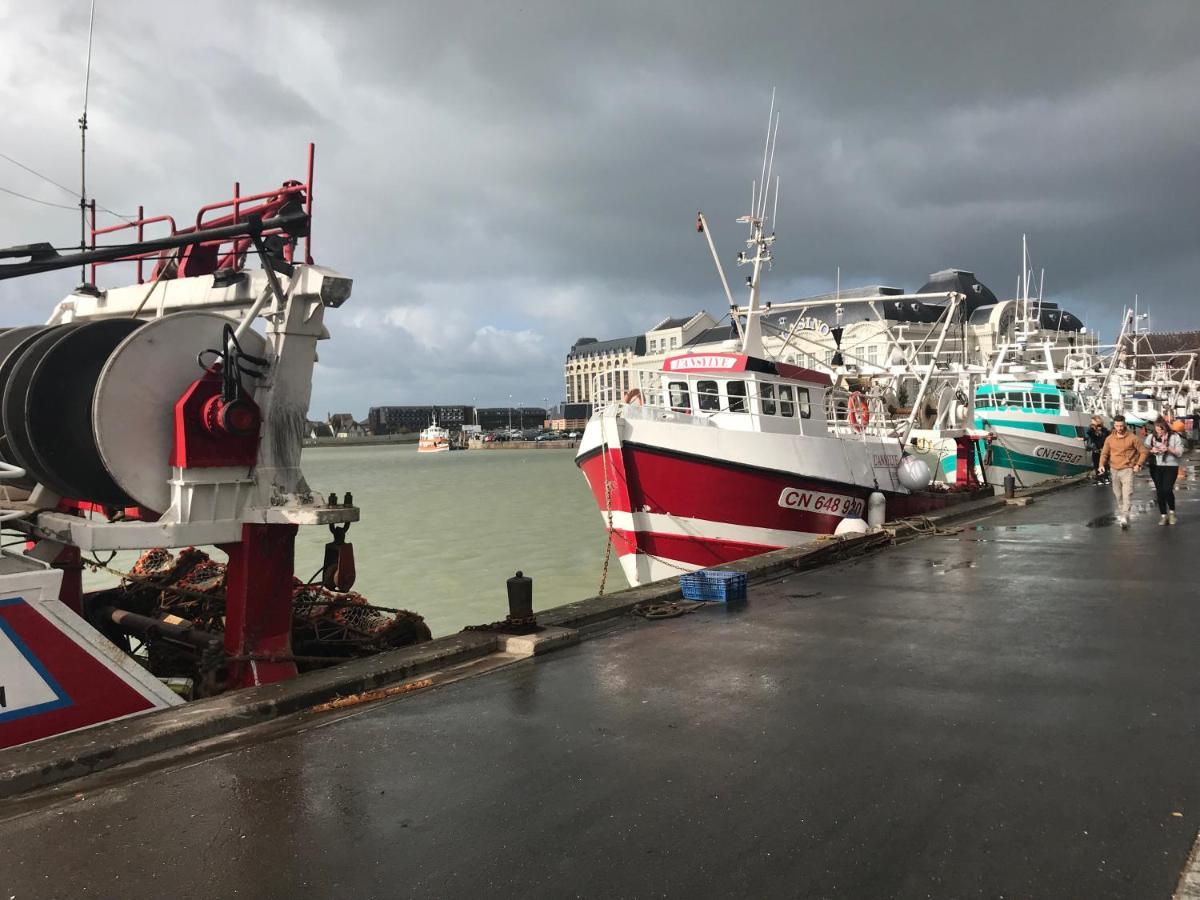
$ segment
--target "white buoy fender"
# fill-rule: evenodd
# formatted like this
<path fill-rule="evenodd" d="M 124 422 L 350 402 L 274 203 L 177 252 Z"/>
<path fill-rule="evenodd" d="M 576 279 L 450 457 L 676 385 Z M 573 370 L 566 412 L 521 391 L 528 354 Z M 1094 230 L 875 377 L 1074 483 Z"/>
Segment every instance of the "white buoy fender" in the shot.
<path fill-rule="evenodd" d="M 920 458 L 911 456 L 904 456 L 897 467 L 897 476 L 901 485 L 911 491 L 923 490 L 932 482 L 932 470 L 926 461 Z"/>
<path fill-rule="evenodd" d="M 842 519 L 836 527 L 834 532 L 835 536 L 859 534 L 866 534 L 869 530 L 866 521 L 860 518 L 854 517 L 847 517 Z"/>
<path fill-rule="evenodd" d="M 873 530 L 880 528 L 886 520 L 886 500 L 884 496 L 881 492 L 875 491 L 869 495 L 867 503 L 867 515 L 866 520 L 869 527 Z"/>

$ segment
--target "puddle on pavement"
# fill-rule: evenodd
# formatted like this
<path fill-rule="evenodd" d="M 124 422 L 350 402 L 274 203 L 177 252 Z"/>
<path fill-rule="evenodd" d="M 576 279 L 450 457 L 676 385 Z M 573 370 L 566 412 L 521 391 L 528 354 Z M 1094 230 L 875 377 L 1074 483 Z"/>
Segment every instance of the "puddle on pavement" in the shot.
<path fill-rule="evenodd" d="M 965 560 L 953 563 L 935 560 L 930 560 L 930 565 L 937 570 L 937 574 L 945 574 L 948 572 L 961 569 L 973 569 L 977 567 L 977 563 L 973 560 Z"/>

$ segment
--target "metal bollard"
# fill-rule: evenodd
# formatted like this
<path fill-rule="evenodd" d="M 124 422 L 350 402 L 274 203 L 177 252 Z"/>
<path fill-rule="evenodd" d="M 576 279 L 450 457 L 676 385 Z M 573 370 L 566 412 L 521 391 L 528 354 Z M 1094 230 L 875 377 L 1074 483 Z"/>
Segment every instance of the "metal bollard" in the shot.
<path fill-rule="evenodd" d="M 1003 482 L 1004 497 L 1007 499 L 1012 499 L 1015 495 L 1015 479 L 1012 474 L 1004 475 Z"/>
<path fill-rule="evenodd" d="M 523 571 L 517 571 L 514 577 L 509 578 L 506 583 L 509 609 L 509 621 L 533 620 L 532 591 L 532 579 L 523 575 Z"/>

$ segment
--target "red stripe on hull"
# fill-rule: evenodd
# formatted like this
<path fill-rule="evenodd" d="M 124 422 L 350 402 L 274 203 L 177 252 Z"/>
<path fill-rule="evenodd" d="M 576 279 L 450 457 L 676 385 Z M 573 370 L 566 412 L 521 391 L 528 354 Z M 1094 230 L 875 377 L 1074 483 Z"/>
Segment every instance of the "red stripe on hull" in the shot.
<path fill-rule="evenodd" d="M 605 456 L 611 488 L 610 504 L 613 511 L 658 513 L 684 518 L 810 534 L 832 534 L 843 516 L 781 506 L 780 497 L 785 489 L 814 494 L 834 494 L 866 501 L 872 488 L 753 468 L 730 461 L 711 460 L 625 444 L 618 453 L 605 449 L 580 463 L 601 512 L 606 509 Z M 895 519 L 927 513 L 982 495 L 978 492 L 885 493 L 887 518 Z"/>
<path fill-rule="evenodd" d="M 779 548 L 775 546 L 699 537 L 649 532 L 632 532 L 619 529 L 613 529 L 613 548 L 622 556 L 638 551 L 646 553 L 666 561 L 676 561 L 700 567 L 715 566 L 768 552 Z"/>

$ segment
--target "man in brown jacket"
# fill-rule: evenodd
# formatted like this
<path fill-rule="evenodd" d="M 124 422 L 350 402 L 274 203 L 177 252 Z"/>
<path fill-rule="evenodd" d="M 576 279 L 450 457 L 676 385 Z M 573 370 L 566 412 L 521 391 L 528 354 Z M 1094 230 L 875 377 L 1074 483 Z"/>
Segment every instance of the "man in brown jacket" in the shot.
<path fill-rule="evenodd" d="M 1102 476 L 1107 467 L 1111 472 L 1112 485 L 1117 505 L 1117 520 L 1122 529 L 1127 529 L 1133 489 L 1132 484 L 1133 474 L 1140 470 L 1148 455 L 1145 445 L 1127 427 L 1124 416 L 1119 415 L 1114 418 L 1112 431 L 1105 441 L 1101 451 L 1097 472 Z"/>

